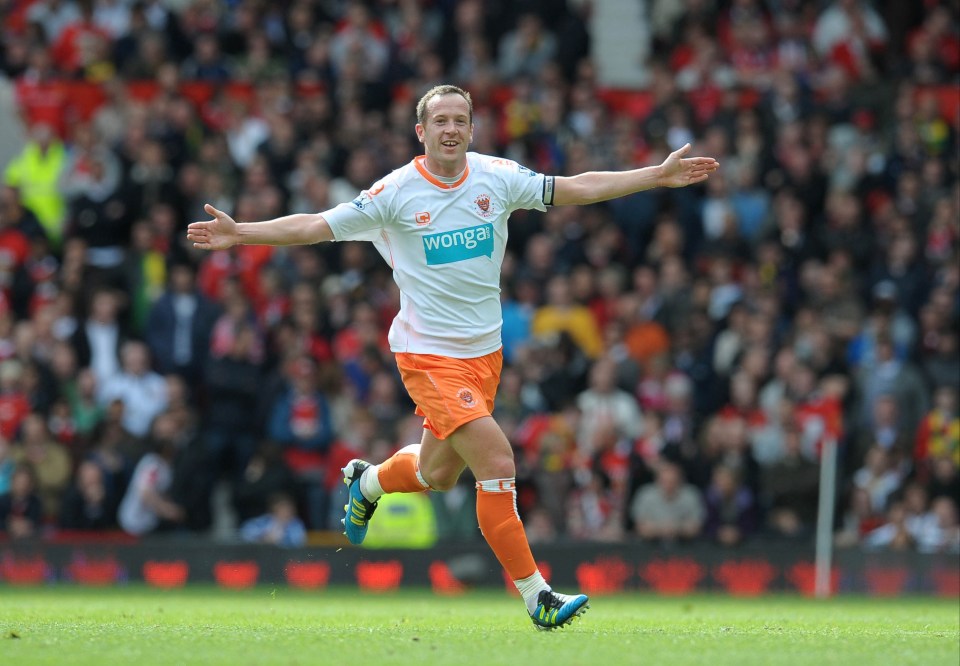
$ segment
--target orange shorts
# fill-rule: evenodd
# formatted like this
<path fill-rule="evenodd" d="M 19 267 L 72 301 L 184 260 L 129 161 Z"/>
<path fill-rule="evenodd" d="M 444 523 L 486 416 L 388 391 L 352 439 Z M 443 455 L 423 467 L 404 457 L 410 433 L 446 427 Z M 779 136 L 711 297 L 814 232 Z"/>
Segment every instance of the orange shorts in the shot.
<path fill-rule="evenodd" d="M 424 417 L 424 428 L 443 441 L 458 428 L 468 422 L 492 414 L 503 361 L 502 349 L 484 356 L 470 359 L 463 359 L 427 354 L 395 353 L 395 357 L 405 388 L 417 406 L 416 414 Z"/>

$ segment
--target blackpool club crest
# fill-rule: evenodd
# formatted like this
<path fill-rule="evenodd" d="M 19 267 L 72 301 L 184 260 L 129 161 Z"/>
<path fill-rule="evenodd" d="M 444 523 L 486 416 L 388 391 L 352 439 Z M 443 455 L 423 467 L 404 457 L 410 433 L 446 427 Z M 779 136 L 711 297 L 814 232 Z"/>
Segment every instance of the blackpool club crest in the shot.
<path fill-rule="evenodd" d="M 495 207 L 489 195 L 484 192 L 476 197 L 474 201 L 476 207 L 476 211 L 482 218 L 487 218 L 494 214 L 495 210 Z"/>
<path fill-rule="evenodd" d="M 472 408 L 477 406 L 477 402 L 471 390 L 467 388 L 460 388 L 457 393 L 457 397 L 464 408 Z"/>

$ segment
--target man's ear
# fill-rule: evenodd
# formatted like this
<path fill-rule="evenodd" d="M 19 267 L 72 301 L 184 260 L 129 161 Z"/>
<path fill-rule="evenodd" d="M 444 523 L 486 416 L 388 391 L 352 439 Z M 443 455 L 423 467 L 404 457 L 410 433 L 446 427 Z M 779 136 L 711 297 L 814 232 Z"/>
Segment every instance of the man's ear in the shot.
<path fill-rule="evenodd" d="M 415 131 L 417 135 L 419 143 L 424 143 L 424 130 L 423 126 L 418 122 L 415 126 Z"/>

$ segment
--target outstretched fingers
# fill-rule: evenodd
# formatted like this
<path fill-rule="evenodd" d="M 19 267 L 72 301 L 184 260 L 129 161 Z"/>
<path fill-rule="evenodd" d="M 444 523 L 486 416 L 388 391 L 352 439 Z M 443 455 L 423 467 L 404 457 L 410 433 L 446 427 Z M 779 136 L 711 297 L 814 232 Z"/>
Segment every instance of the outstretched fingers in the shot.
<path fill-rule="evenodd" d="M 714 158 L 704 157 L 685 158 L 682 162 L 684 165 L 691 166 L 697 166 L 717 168 L 719 164 Z"/>
<path fill-rule="evenodd" d="M 193 242 L 195 248 L 202 249 L 209 249 L 210 240 L 212 235 L 209 229 L 210 222 L 195 222 L 188 225 L 187 234 L 188 240 Z"/>
<path fill-rule="evenodd" d="M 689 174 L 699 174 L 704 173 L 708 174 L 716 171 L 719 167 L 719 163 L 711 158 L 691 158 L 691 159 L 683 161 L 683 169 Z"/>

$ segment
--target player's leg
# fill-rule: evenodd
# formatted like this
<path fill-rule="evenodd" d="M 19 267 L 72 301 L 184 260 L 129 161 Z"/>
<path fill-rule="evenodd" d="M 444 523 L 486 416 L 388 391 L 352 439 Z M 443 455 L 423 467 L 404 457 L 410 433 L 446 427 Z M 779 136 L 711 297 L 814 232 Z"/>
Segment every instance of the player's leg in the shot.
<path fill-rule="evenodd" d="M 448 443 L 441 440 L 425 429 L 421 443 L 405 446 L 378 466 L 358 459 L 351 460 L 343 469 L 344 481 L 350 486 L 348 503 L 345 508 L 346 515 L 342 521 L 348 540 L 354 544 L 362 543 L 366 535 L 367 525 L 375 510 L 380 496 L 389 493 L 421 492 L 429 489 L 443 491 L 452 488 L 465 468 L 465 462 Z"/>
<path fill-rule="evenodd" d="M 449 444 L 439 439 L 428 430 L 424 430 L 421 443 L 405 446 L 388 459 L 379 465 L 371 465 L 362 473 L 360 489 L 364 496 L 371 501 L 376 501 L 384 494 L 392 493 L 417 492 L 428 490 L 447 491 L 455 485 L 466 466 L 463 460 Z"/>
<path fill-rule="evenodd" d="M 399 492 L 420 492 L 431 489 L 446 490 L 453 486 L 466 465 L 454 450 L 441 440 L 460 423 L 457 419 L 472 418 L 472 414 L 461 414 L 457 404 L 451 405 L 449 400 L 458 401 L 457 392 L 463 390 L 461 379 L 469 368 L 456 365 L 461 361 L 404 354 L 398 356 L 398 365 L 405 387 L 417 406 L 416 414 L 425 417 L 422 444 L 407 445 L 378 466 L 359 460 L 352 460 L 343 468 L 344 480 L 350 487 L 350 500 L 345 509 L 344 532 L 352 544 L 361 544 L 365 537 L 368 523 L 377 506 L 377 502 L 383 494 Z M 478 384 L 475 389 L 479 395 L 483 390 Z M 451 381 L 456 381 L 451 387 L 446 385 Z"/>
<path fill-rule="evenodd" d="M 369 521 L 376 510 L 378 501 L 383 494 L 391 493 L 423 492 L 432 488 L 421 472 L 420 456 L 421 444 L 412 444 L 402 448 L 381 464 L 373 465 L 363 460 L 353 459 L 343 468 L 344 481 L 349 487 L 349 495 L 348 504 L 344 507 L 346 515 L 342 521 L 344 532 L 350 542 L 355 545 L 362 543 L 365 538 Z M 462 466 L 462 461 L 453 462 Z"/>
<path fill-rule="evenodd" d="M 416 414 L 424 417 L 424 433 L 420 444 L 406 446 L 381 465 L 365 468 L 358 487 L 369 501 L 376 501 L 382 494 L 397 492 L 419 492 L 427 489 L 446 490 L 454 485 L 465 467 L 465 463 L 455 451 L 443 440 L 464 421 L 489 412 L 492 407 L 473 399 L 474 393 L 478 396 L 484 393 L 483 379 L 474 375 L 472 361 L 428 355 L 397 354 L 397 363 L 405 388 L 417 406 Z M 492 368 L 486 368 L 487 380 L 495 388 L 493 366 L 499 372 L 499 355 L 495 355 Z"/>
<path fill-rule="evenodd" d="M 585 595 L 563 595 L 553 591 L 538 570 L 527 540 L 516 506 L 515 465 L 511 446 L 505 435 L 491 416 L 484 416 L 464 424 L 448 437 L 448 442 L 471 470 L 477 480 L 477 515 L 482 534 L 523 597 L 529 613 L 537 628 L 549 629 L 564 625 L 586 610 L 588 600 Z"/>

